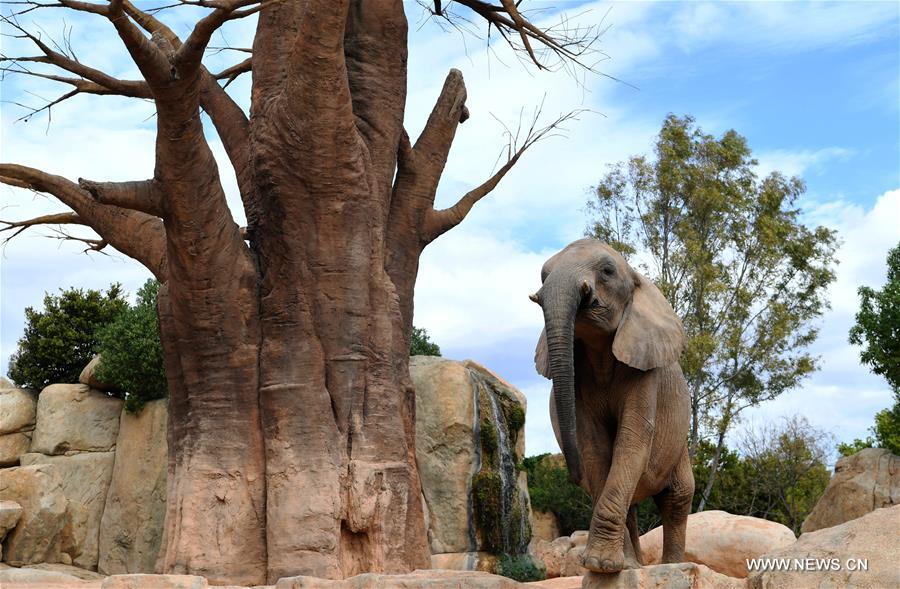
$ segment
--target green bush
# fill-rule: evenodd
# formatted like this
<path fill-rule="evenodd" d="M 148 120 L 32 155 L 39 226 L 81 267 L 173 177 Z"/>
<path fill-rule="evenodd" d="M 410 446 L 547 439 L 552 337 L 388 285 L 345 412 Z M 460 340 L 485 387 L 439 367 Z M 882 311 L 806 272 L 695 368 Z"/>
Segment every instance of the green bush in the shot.
<path fill-rule="evenodd" d="M 592 500 L 585 490 L 569 481 L 568 472 L 561 455 L 544 454 L 523 459 L 522 468 L 528 473 L 528 485 L 532 508 L 536 510 L 551 512 L 555 514 L 562 535 L 569 535 L 577 530 L 588 530 L 592 513 Z"/>
<path fill-rule="evenodd" d="M 122 311 L 116 319 L 100 332 L 100 346 L 101 360 L 97 370 L 97 376 L 101 381 L 113 384 L 125 393 L 125 409 L 133 413 L 139 412 L 147 401 L 167 397 L 167 385 L 163 363 L 163 355 L 159 336 L 156 298 L 160 283 L 149 279 L 138 292 L 136 304 Z"/>
<path fill-rule="evenodd" d="M 546 577 L 546 572 L 543 566 L 539 565 L 532 557 L 526 554 L 518 555 L 514 555 L 502 554 L 498 562 L 497 574 L 513 579 L 520 582 L 531 582 L 544 580 Z"/>
<path fill-rule="evenodd" d="M 427 333 L 426 329 L 413 326 L 410 347 L 410 356 L 416 355 L 437 356 L 441 356 L 441 352 L 439 346 L 435 343 L 431 341 Z"/>
<path fill-rule="evenodd" d="M 119 284 L 112 284 L 107 291 L 75 289 L 60 290 L 60 295 L 45 294 L 43 310 L 38 311 L 31 307 L 25 309 L 26 329 L 11 360 L 8 373 L 11 380 L 21 387 L 39 390 L 52 383 L 76 383 L 82 370 L 99 350 L 99 332 L 128 307 Z"/>

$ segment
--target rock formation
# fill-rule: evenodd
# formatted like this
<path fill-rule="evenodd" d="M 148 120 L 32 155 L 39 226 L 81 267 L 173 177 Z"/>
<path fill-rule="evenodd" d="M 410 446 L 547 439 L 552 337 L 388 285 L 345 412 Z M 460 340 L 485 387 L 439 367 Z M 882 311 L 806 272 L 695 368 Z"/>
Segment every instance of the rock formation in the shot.
<path fill-rule="evenodd" d="M 772 589 L 784 587 L 802 587 L 810 589 L 842 588 L 847 589 L 884 589 L 900 586 L 900 543 L 897 538 L 900 527 L 900 504 L 892 507 L 877 509 L 859 518 L 834 526 L 803 534 L 795 543 L 762 556 L 769 561 L 780 561 L 788 563 L 787 570 L 754 571 L 749 574 L 749 587 L 753 589 Z"/>
<path fill-rule="evenodd" d="M 525 397 L 519 391 L 479 364 L 470 361 L 458 362 L 438 357 L 417 356 L 410 359 L 410 372 L 417 391 L 416 441 L 418 466 L 429 518 L 429 540 L 433 556 L 431 565 L 473 570 L 490 568 L 492 560 L 483 553 L 524 553 L 530 539 L 530 507 L 525 476 L 515 468 L 524 456 L 524 431 Z"/>
<path fill-rule="evenodd" d="M 122 408 L 122 400 L 91 389 L 85 384 L 53 384 L 44 388 L 39 397 L 37 409 L 37 423 L 30 451 L 50 455 L 64 454 L 73 451 L 109 451 L 114 448 L 118 432 L 120 415 Z"/>
<path fill-rule="evenodd" d="M 32 391 L 14 388 L 5 380 L 3 388 L 0 388 L 0 435 L 0 467 L 14 466 L 19 463 L 19 456 L 29 451 L 36 419 L 36 413 L 37 397 Z"/>
<path fill-rule="evenodd" d="M 159 550 L 166 506 L 167 446 L 166 434 L 167 401 L 163 399 L 146 403 L 139 415 L 122 412 L 115 454 L 115 463 L 102 517 L 99 544 L 99 571 L 110 575 L 115 574 L 153 572 Z"/>
<path fill-rule="evenodd" d="M 688 517 L 685 557 L 687 561 L 704 565 L 715 571 L 729 576 L 742 578 L 747 576 L 746 559 L 759 557 L 763 554 L 793 544 L 796 539 L 792 531 L 784 525 L 759 518 L 735 515 L 722 511 L 705 511 L 692 514 Z M 660 563 L 662 551 L 662 528 L 658 527 L 641 536 L 640 541 L 644 564 L 651 565 Z"/>
<path fill-rule="evenodd" d="M 876 509 L 900 504 L 900 458 L 885 449 L 869 448 L 847 457 L 841 458 L 835 466 L 835 472 L 820 500 L 802 524 L 801 531 L 805 533 L 837 525 L 862 516 Z"/>

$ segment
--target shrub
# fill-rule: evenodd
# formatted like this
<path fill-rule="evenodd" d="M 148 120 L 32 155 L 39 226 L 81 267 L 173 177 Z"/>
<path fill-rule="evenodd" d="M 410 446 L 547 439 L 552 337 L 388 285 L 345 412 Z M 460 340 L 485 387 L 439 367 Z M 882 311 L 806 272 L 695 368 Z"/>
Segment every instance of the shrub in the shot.
<path fill-rule="evenodd" d="M 149 279 L 138 292 L 136 304 L 120 313 L 118 318 L 100 332 L 100 344 L 101 360 L 97 370 L 97 376 L 100 380 L 114 385 L 125 393 L 125 409 L 133 413 L 139 412 L 147 401 L 163 398 L 167 395 L 167 386 L 163 362 L 163 355 L 159 336 L 156 298 L 160 283 Z"/>
<path fill-rule="evenodd" d="M 107 291 L 75 289 L 60 290 L 60 295 L 45 294 L 43 310 L 38 311 L 31 307 L 25 309 L 26 324 L 25 331 L 10 361 L 9 376 L 18 386 L 40 390 L 52 383 L 76 383 L 82 370 L 99 350 L 99 332 L 128 307 L 119 284 L 112 284 Z"/>
<path fill-rule="evenodd" d="M 416 355 L 437 356 L 441 356 L 441 352 L 439 346 L 430 340 L 426 329 L 413 326 L 410 347 L 410 356 Z"/>
<path fill-rule="evenodd" d="M 567 468 L 561 455 L 544 454 L 523 459 L 522 468 L 528 473 L 528 485 L 532 509 L 551 512 L 555 514 L 562 535 L 569 535 L 577 530 L 588 530 L 592 513 L 592 500 L 585 490 L 569 481 Z"/>
<path fill-rule="evenodd" d="M 520 582 L 531 582 L 544 580 L 546 577 L 546 572 L 543 566 L 539 565 L 532 557 L 526 554 L 516 555 L 503 554 L 500 557 L 497 568 L 497 574 L 513 579 Z"/>

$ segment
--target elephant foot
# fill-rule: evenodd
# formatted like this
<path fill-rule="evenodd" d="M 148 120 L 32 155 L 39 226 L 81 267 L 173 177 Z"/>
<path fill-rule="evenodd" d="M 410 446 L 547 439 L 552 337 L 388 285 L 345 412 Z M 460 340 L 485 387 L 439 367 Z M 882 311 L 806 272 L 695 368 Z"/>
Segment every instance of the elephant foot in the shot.
<path fill-rule="evenodd" d="M 626 568 L 639 568 L 635 560 L 635 566 L 626 566 L 624 553 L 621 547 L 610 549 L 605 549 L 601 546 L 592 546 L 589 544 L 585 549 L 582 559 L 582 565 L 587 569 L 594 572 L 603 573 L 613 573 L 618 572 Z"/>
<path fill-rule="evenodd" d="M 629 555 L 625 557 L 624 562 L 624 569 L 638 569 L 642 568 L 642 566 L 635 557 Z"/>

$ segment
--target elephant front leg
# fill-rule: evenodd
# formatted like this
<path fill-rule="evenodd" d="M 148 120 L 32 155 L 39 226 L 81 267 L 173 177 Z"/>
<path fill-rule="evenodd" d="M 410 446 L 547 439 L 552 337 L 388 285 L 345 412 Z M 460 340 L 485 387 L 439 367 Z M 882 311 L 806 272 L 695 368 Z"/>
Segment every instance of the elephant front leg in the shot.
<path fill-rule="evenodd" d="M 647 463 L 653 431 L 653 421 L 635 414 L 630 419 L 626 413 L 615 441 L 612 463 L 606 483 L 594 506 L 588 541 L 583 556 L 583 566 L 591 571 L 607 573 L 621 571 L 625 566 L 624 542 L 626 520 L 635 490 Z"/>

